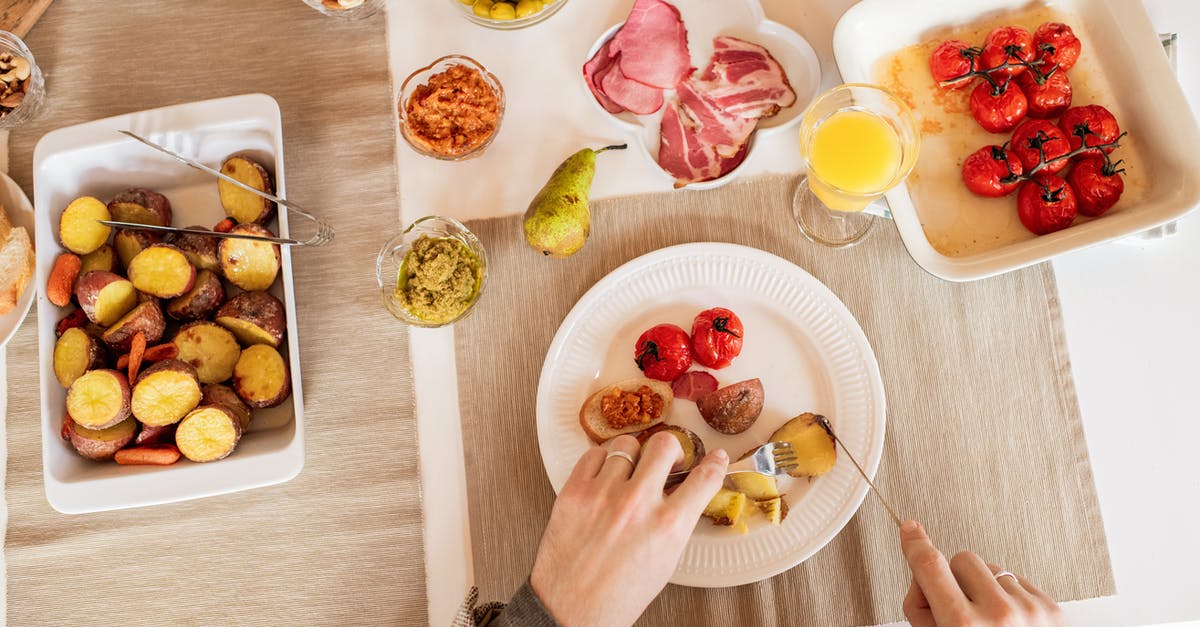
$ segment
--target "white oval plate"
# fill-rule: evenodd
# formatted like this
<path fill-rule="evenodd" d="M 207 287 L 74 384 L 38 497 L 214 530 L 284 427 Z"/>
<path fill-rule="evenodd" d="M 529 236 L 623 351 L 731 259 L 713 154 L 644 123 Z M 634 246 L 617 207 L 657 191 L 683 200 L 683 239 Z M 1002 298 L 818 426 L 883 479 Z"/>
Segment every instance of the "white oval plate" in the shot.
<path fill-rule="evenodd" d="M 36 242 L 35 220 L 32 204 L 18 184 L 5 174 L 0 173 L 0 203 L 8 213 L 14 227 L 24 227 L 28 233 L 31 242 Z M 4 347 L 15 334 L 31 308 L 36 292 L 36 270 L 35 276 L 31 278 L 14 309 L 0 317 L 0 348 Z"/>
<path fill-rule="evenodd" d="M 728 307 L 738 314 L 745 326 L 744 350 L 731 366 L 713 373 L 722 385 L 759 377 L 765 390 L 765 409 L 750 430 L 734 436 L 721 435 L 705 424 L 692 401 L 676 400 L 669 413 L 668 423 L 687 427 L 700 435 L 708 449 L 724 448 L 734 457 L 766 441 L 773 431 L 793 416 L 809 410 L 828 416 L 840 437 L 873 476 L 882 455 L 885 419 L 884 389 L 873 350 L 853 316 L 830 290 L 797 265 L 757 249 L 723 243 L 696 243 L 661 249 L 624 264 L 593 286 L 578 302 L 561 325 L 549 349 L 539 380 L 536 415 L 540 452 L 553 489 L 560 491 L 577 459 L 592 445 L 578 423 L 578 411 L 585 398 L 604 384 L 641 375 L 634 362 L 634 343 L 644 330 L 658 323 L 674 323 L 690 331 L 694 315 L 713 306 Z M 801 563 L 831 541 L 856 511 L 868 488 L 847 458 L 841 453 L 833 470 L 814 481 L 780 478 L 790 512 L 783 524 L 775 528 L 755 514 L 747 535 L 700 520 L 671 582 L 694 587 L 730 587 L 766 579 Z"/>

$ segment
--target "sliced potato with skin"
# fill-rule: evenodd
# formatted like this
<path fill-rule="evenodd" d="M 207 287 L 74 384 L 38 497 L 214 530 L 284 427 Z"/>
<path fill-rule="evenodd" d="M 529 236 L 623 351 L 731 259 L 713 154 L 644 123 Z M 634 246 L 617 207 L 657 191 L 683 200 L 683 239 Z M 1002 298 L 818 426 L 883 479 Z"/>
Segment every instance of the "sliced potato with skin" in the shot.
<path fill-rule="evenodd" d="M 163 243 L 164 239 L 163 235 L 159 232 L 125 229 L 118 229 L 113 239 L 113 244 L 118 258 L 123 267 L 127 268 L 133 259 L 144 250 L 154 245 Z"/>
<path fill-rule="evenodd" d="M 714 525 L 727 526 L 732 526 L 741 518 L 747 503 L 747 497 L 740 492 L 722 487 L 704 509 L 703 516 L 710 518 Z"/>
<path fill-rule="evenodd" d="M 166 308 L 166 313 L 172 318 L 185 321 L 205 319 L 219 308 L 225 300 L 225 294 L 224 287 L 218 275 L 208 270 L 200 270 L 197 274 L 192 288 L 187 292 L 169 301 Z"/>
<path fill-rule="evenodd" d="M 779 525 L 785 520 L 788 513 L 788 506 L 786 501 L 781 497 L 776 497 L 767 500 L 759 501 L 756 503 L 770 524 L 775 525 Z"/>
<path fill-rule="evenodd" d="M 206 384 L 219 383 L 230 379 L 241 354 L 241 348 L 233 334 L 223 327 L 211 322 L 199 321 L 184 325 L 171 341 L 178 347 L 178 359 L 194 366 L 201 383 Z"/>
<path fill-rule="evenodd" d="M 761 501 L 781 497 L 776 478 L 766 476 L 752 472 L 729 474 L 729 480 L 735 489 L 755 501 Z"/>
<path fill-rule="evenodd" d="M 178 422 L 189 412 L 199 405 L 202 394 L 195 368 L 185 362 L 178 360 L 169 360 L 157 363 L 142 372 L 133 387 L 131 402 L 132 413 L 142 423 L 151 426 L 162 426 Z"/>
<path fill-rule="evenodd" d="M 258 344 L 246 348 L 241 354 L 234 368 L 233 377 L 233 388 L 246 404 L 253 408 L 273 407 L 282 404 L 290 393 L 290 375 L 286 362 L 277 350 L 267 345 Z"/>
<path fill-rule="evenodd" d="M 219 197 L 226 214 L 240 224 L 253 223 L 263 223 L 270 219 L 275 209 L 275 203 L 224 180 L 218 180 Z M 221 164 L 221 172 L 257 190 L 274 193 L 270 175 L 262 165 L 245 155 L 232 155 Z"/>
<path fill-rule="evenodd" d="M 237 416 L 243 431 L 247 428 L 252 419 L 252 410 L 237 394 L 233 389 L 227 386 L 218 384 L 212 384 L 202 387 L 202 405 L 218 405 L 230 410 Z"/>
<path fill-rule="evenodd" d="M 804 413 L 788 421 L 771 435 L 770 441 L 791 443 L 791 450 L 796 456 L 796 467 L 787 473 L 794 477 L 816 477 L 824 474 L 833 468 L 836 462 L 837 454 L 835 441 L 824 417 L 810 413 Z"/>
<path fill-rule="evenodd" d="M 168 244 L 156 244 L 145 249 L 132 259 L 127 266 L 127 272 L 129 279 L 140 292 L 160 298 L 174 298 L 187 292 L 193 285 L 196 274 L 196 269 L 181 250 Z"/>
<path fill-rule="evenodd" d="M 671 433 L 678 441 L 683 451 L 683 459 L 671 467 L 671 472 L 680 472 L 693 470 L 705 455 L 705 446 L 699 436 L 690 430 L 680 426 L 660 423 L 638 434 L 637 438 L 644 448 L 650 437 L 659 432 L 666 431 Z"/>
<path fill-rule="evenodd" d="M 94 251 L 107 242 L 111 230 L 109 226 L 99 223 L 98 220 L 111 220 L 111 214 L 105 205 L 97 198 L 86 196 L 72 201 L 64 210 L 60 219 L 59 232 L 60 240 L 64 247 L 76 254 L 85 255 Z"/>
<path fill-rule="evenodd" d="M 100 342 L 77 327 L 66 330 L 56 341 L 52 359 L 54 372 L 57 379 L 64 388 L 69 388 L 75 380 L 88 371 L 103 367 L 107 355 Z"/>
<path fill-rule="evenodd" d="M 80 307 L 89 320 L 102 326 L 111 326 L 135 307 L 138 301 L 138 293 L 131 282 L 111 272 L 101 271 L 92 271 L 80 275 L 75 284 L 75 295 Z"/>
<path fill-rule="evenodd" d="M 78 425 L 97 430 L 108 428 L 121 422 L 130 416 L 131 408 L 131 395 L 129 383 L 125 375 L 119 371 L 103 369 L 88 371 L 74 381 L 67 393 L 67 412 Z"/>
<path fill-rule="evenodd" d="M 179 422 L 175 435 L 175 444 L 184 457 L 194 462 L 208 462 L 222 459 L 232 452 L 240 439 L 242 431 L 238 418 L 232 411 L 220 405 L 205 405 L 197 408 L 190 412 Z"/>
<path fill-rule="evenodd" d="M 266 292 L 243 292 L 233 297 L 216 312 L 215 322 L 230 330 L 244 345 L 263 344 L 277 348 L 281 343 L 286 329 L 286 319 L 284 306 L 278 299 Z"/>
<path fill-rule="evenodd" d="M 147 445 L 151 445 L 170 444 L 174 442 L 174 435 L 176 424 L 152 426 L 143 424 L 138 432 L 133 444 L 136 446 Z"/>
<path fill-rule="evenodd" d="M 218 246 L 219 257 L 222 273 L 229 282 L 246 291 L 265 291 L 273 284 L 281 266 L 281 257 L 279 245 L 261 241 L 231 238 L 222 240 Z M 243 224 L 232 228 L 231 233 L 252 235 L 262 237 L 275 237 L 271 231 L 257 224 Z"/>
<path fill-rule="evenodd" d="M 138 422 L 132 418 L 127 418 L 119 423 L 110 427 L 102 429 L 92 429 L 79 425 L 68 417 L 68 427 L 69 439 L 72 445 L 81 456 L 96 461 L 106 461 L 112 459 L 116 452 L 128 444 L 133 440 L 138 429 Z"/>
<path fill-rule="evenodd" d="M 148 343 L 152 344 L 159 341 L 165 331 L 165 323 L 159 303 L 153 299 L 149 299 L 136 306 L 103 332 L 101 339 L 108 345 L 118 350 L 129 351 L 134 336 L 139 332 L 143 333 Z"/>
<path fill-rule="evenodd" d="M 170 238 L 169 243 L 181 250 L 198 270 L 220 271 L 220 265 L 218 255 L 218 238 L 194 233 L 176 233 Z M 208 231 L 207 227 L 194 225 L 186 228 Z"/>
<path fill-rule="evenodd" d="M 741 433 L 750 428 L 762 412 L 764 401 L 764 391 L 760 380 L 756 378 L 732 384 L 705 395 L 697 400 L 697 406 L 706 423 L 719 432 L 730 435 Z"/>
<path fill-rule="evenodd" d="M 103 271 L 115 273 L 118 269 L 117 258 L 116 253 L 112 245 L 106 243 L 92 252 L 81 257 L 81 264 L 80 275 L 90 271 Z"/>
<path fill-rule="evenodd" d="M 108 204 L 108 209 L 115 221 L 162 226 L 170 226 L 172 221 L 172 209 L 169 201 L 163 194 L 144 188 L 130 188 L 118 193 Z"/>

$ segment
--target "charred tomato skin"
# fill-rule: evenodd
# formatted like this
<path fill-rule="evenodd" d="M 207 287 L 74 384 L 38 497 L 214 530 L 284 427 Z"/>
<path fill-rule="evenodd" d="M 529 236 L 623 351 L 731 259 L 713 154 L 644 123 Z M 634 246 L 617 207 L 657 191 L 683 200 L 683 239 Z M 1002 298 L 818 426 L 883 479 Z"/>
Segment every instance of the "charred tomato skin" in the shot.
<path fill-rule="evenodd" d="M 1023 92 L 1014 83 L 1008 82 L 995 86 L 986 81 L 981 83 L 971 92 L 970 105 L 972 115 L 982 128 L 992 133 L 1009 133 L 1025 119 L 1028 109 L 1028 102 Z"/>
<path fill-rule="evenodd" d="M 1117 203 L 1124 191 L 1124 182 L 1121 176 L 1121 171 L 1101 156 L 1088 156 L 1075 164 L 1067 177 L 1068 182 L 1074 190 L 1080 214 L 1091 217 L 1096 217 L 1105 213 Z"/>
<path fill-rule="evenodd" d="M 930 70 L 934 80 L 940 84 L 955 78 L 963 76 L 977 69 L 980 50 L 972 47 L 963 40 L 946 40 L 936 48 L 930 56 Z M 950 88 L 960 88 L 972 84 L 970 80 L 965 79 L 960 81 L 942 86 Z"/>
<path fill-rule="evenodd" d="M 670 383 L 691 367 L 693 361 L 690 337 L 685 330 L 675 324 L 658 324 L 642 333 L 636 341 L 634 355 L 636 364 L 648 378 Z"/>
<path fill-rule="evenodd" d="M 1068 139 L 1071 150 L 1079 149 L 1086 141 L 1087 147 L 1115 142 L 1121 135 L 1119 124 L 1111 112 L 1103 106 L 1093 104 L 1066 109 L 1059 121 L 1059 127 Z M 1097 148 L 1083 151 L 1079 156 L 1092 155 L 1098 156 L 1102 150 Z M 1103 149 L 1105 153 L 1110 153 L 1116 148 L 1111 146 Z"/>
<path fill-rule="evenodd" d="M 1007 63 L 1032 62 L 1036 56 L 1033 35 L 1023 28 L 1012 26 L 1002 26 L 991 31 L 986 37 L 981 56 L 981 68 L 989 71 Z M 1002 81 L 1010 77 L 1014 77 L 1026 71 L 1024 65 L 990 71 L 992 78 L 998 81 Z"/>
<path fill-rule="evenodd" d="M 744 327 L 740 319 L 734 312 L 725 308 L 717 307 L 703 311 L 697 315 L 693 323 L 691 339 L 692 343 L 692 352 L 694 360 L 704 366 L 715 369 L 727 367 L 740 354 L 743 345 Z"/>
<path fill-rule="evenodd" d="M 1067 138 L 1058 126 L 1046 120 L 1029 119 L 1017 128 L 1011 139 L 1010 148 L 1019 158 L 1026 173 L 1032 171 L 1041 161 L 1043 156 L 1049 164 L 1042 171 L 1056 174 L 1064 169 L 1069 163 L 1070 159 L 1057 159 L 1070 152 L 1070 146 Z"/>
<path fill-rule="evenodd" d="M 1018 215 L 1023 225 L 1038 236 L 1064 229 L 1071 225 L 1077 213 L 1077 203 L 1073 188 L 1062 178 L 1053 174 L 1042 172 L 1022 183 L 1018 193 Z"/>
<path fill-rule="evenodd" d="M 1046 72 L 1052 67 L 1056 65 L 1064 72 L 1070 70 L 1076 63 L 1081 53 L 1081 42 L 1073 32 L 1070 26 L 1056 22 L 1048 22 L 1040 25 L 1033 33 L 1036 58 L 1043 60 L 1041 71 Z"/>
<path fill-rule="evenodd" d="M 965 185 L 973 194 L 994 198 L 1006 196 L 1017 190 L 1021 182 L 1020 177 L 1024 170 L 1020 159 L 1011 149 L 997 145 L 983 147 L 965 159 L 962 168 L 962 177 Z"/>

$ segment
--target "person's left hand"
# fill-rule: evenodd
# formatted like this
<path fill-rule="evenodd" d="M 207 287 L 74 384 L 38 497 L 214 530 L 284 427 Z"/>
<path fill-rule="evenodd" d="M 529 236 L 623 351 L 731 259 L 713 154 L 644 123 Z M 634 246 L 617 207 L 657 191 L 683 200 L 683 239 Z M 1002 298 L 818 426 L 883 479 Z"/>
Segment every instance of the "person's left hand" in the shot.
<path fill-rule="evenodd" d="M 639 461 L 639 445 L 633 437 L 624 434 L 582 455 L 556 501 L 540 545 L 530 579 L 533 590 L 556 621 L 568 627 L 591 625 L 628 625 L 633 623 L 667 583 L 704 508 L 721 486 L 729 456 L 722 450 L 711 451 L 672 494 L 665 495 L 662 488 L 673 464 L 682 459 L 683 451 L 677 439 L 668 432 L 651 436 Z M 610 454 L 610 450 L 625 452 L 635 461 Z"/>

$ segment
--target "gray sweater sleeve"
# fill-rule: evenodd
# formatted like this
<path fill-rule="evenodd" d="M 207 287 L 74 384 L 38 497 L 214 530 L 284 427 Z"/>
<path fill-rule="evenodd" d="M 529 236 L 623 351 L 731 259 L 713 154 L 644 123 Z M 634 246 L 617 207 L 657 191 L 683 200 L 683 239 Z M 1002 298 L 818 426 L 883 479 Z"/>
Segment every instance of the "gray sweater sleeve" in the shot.
<path fill-rule="evenodd" d="M 481 627 L 560 627 L 535 594 L 528 581 L 514 594 L 506 606 L 496 605 L 487 609 L 485 614 L 476 618 L 476 626 Z"/>

